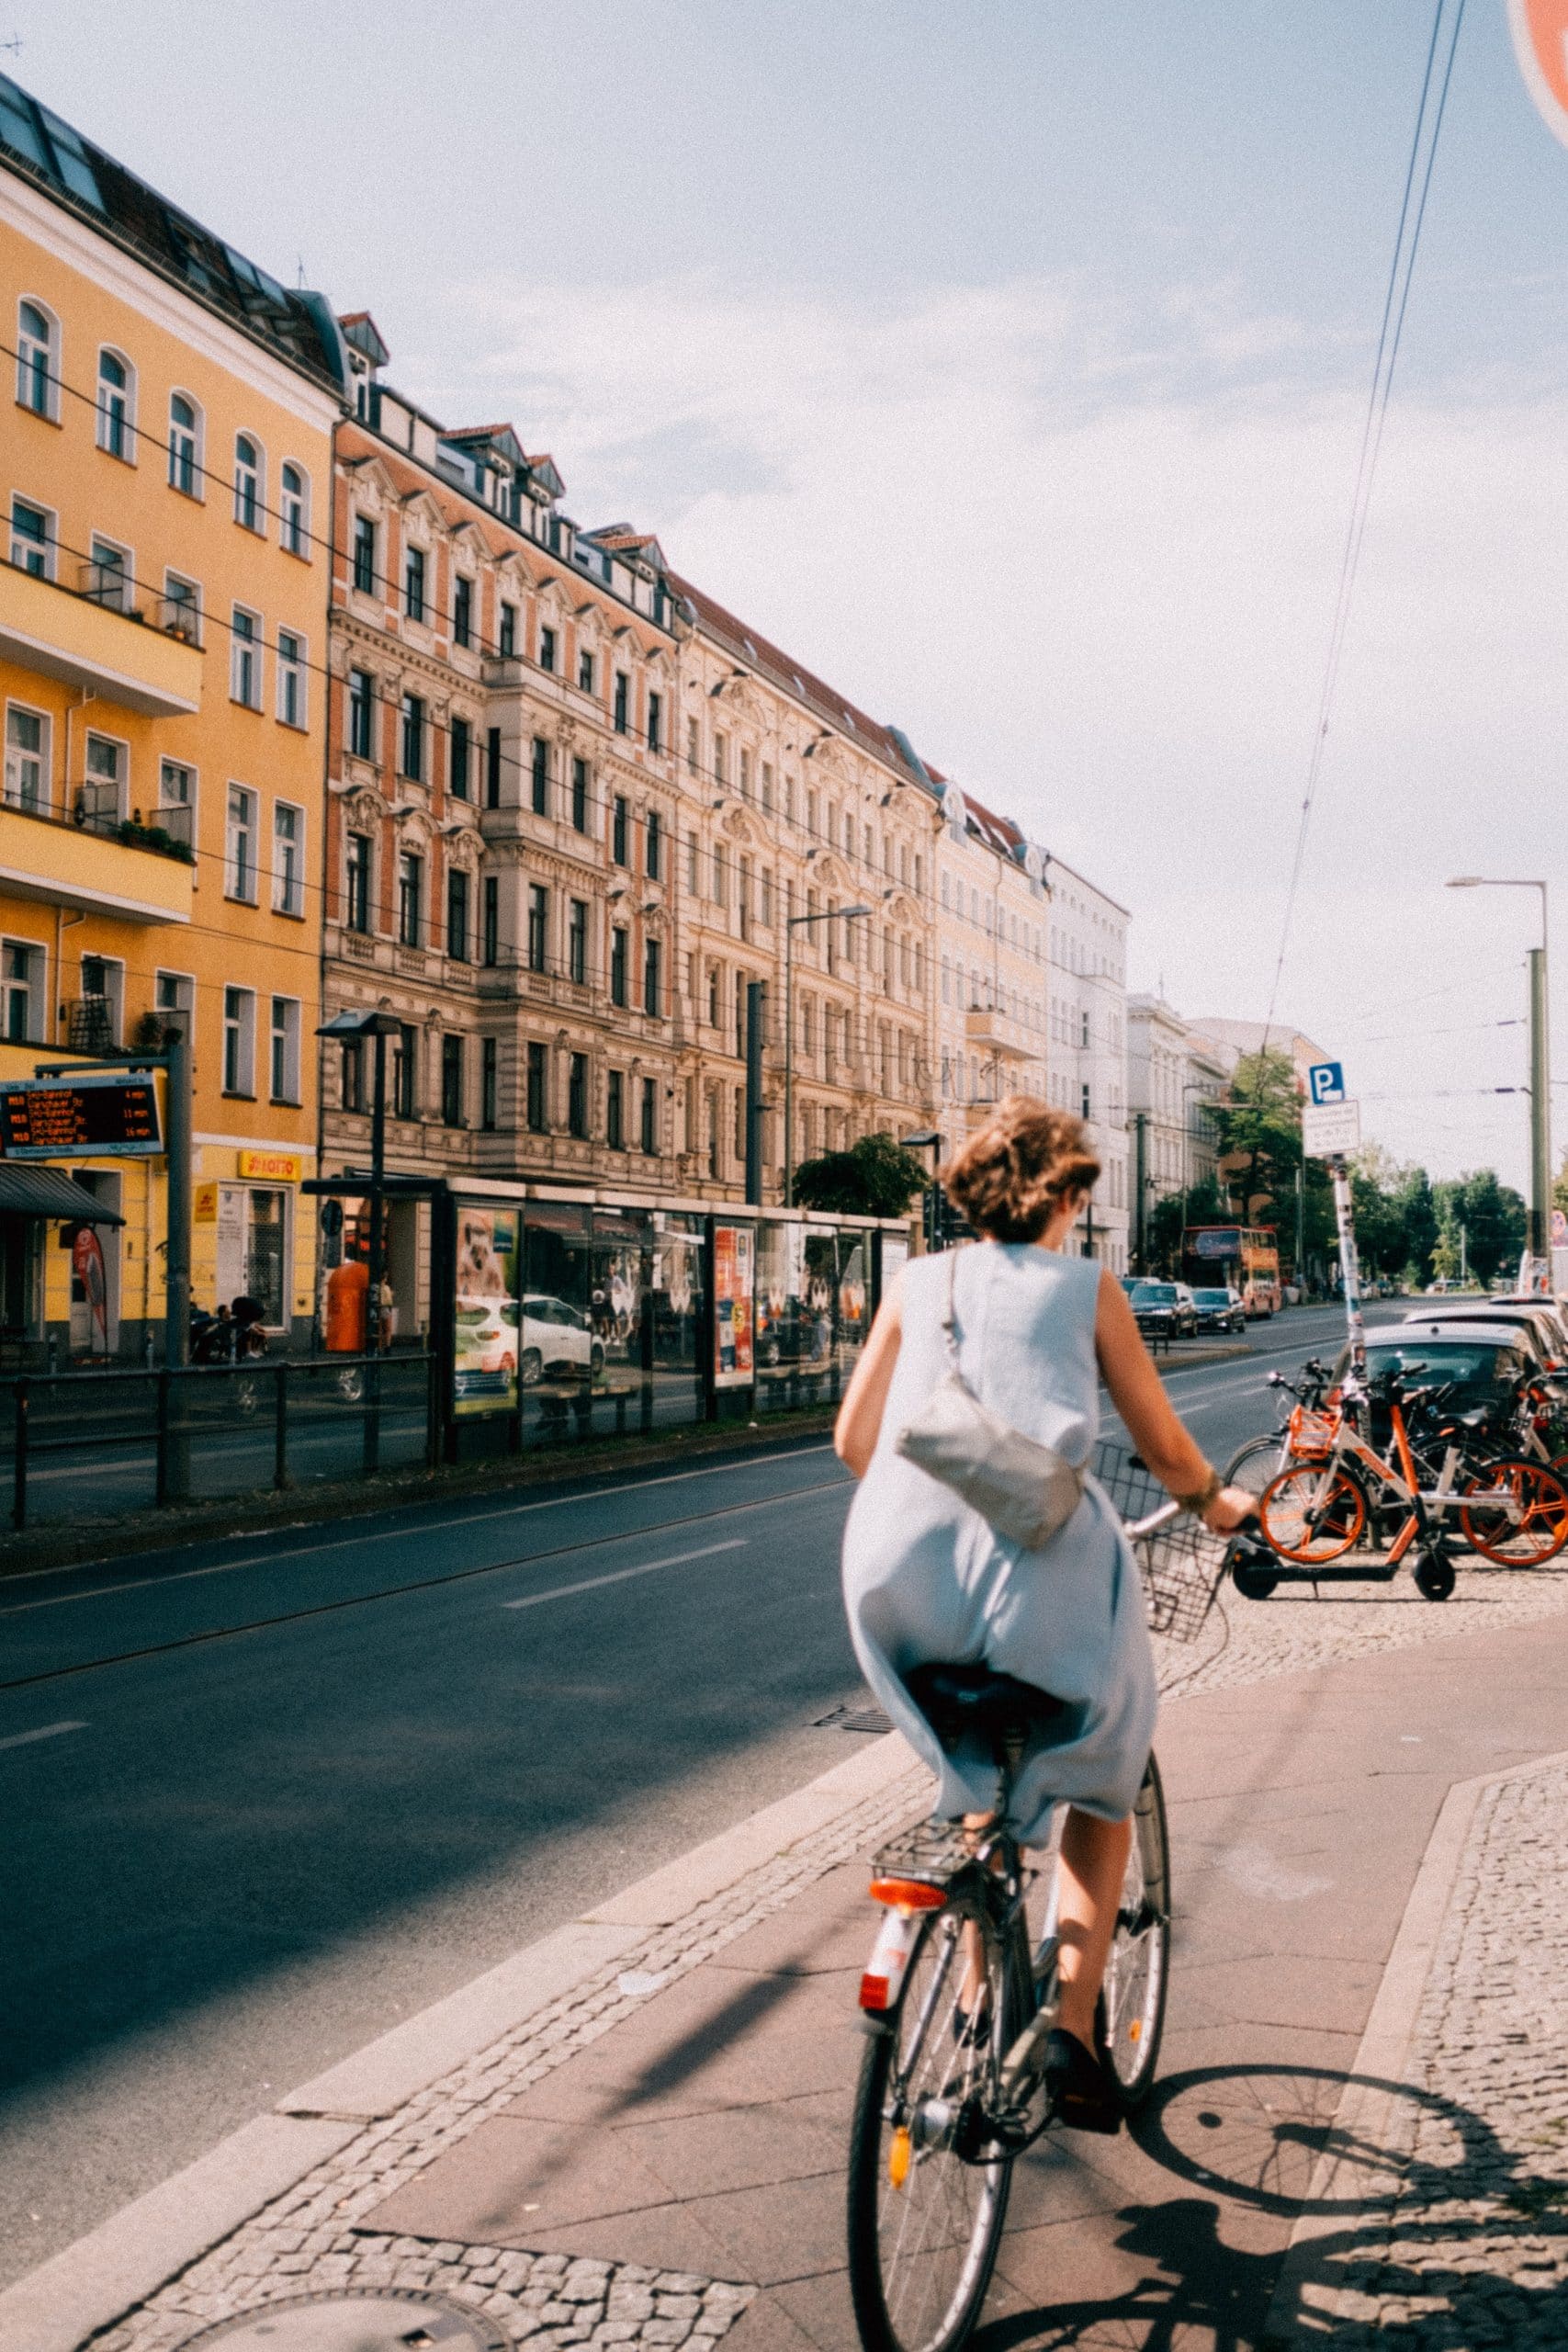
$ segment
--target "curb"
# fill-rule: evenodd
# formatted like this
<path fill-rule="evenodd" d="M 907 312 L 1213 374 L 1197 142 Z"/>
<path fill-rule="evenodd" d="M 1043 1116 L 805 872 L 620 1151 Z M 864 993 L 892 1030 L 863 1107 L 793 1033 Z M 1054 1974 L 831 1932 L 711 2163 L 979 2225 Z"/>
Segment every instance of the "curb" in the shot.
<path fill-rule="evenodd" d="M 0 2293 L 0 2352 L 72 2352 L 151 2295 L 380 2119 L 588 1980 L 654 1928 L 671 1924 L 887 1788 L 910 1769 L 910 1752 L 899 1734 L 875 1739 L 822 1774 L 508 1959 L 310 2082 Z"/>
<path fill-rule="evenodd" d="M 1365 2195 L 1366 2165 L 1337 2151 L 1388 2146 L 1393 2112 L 1402 2098 L 1411 2043 L 1454 1886 L 1481 1801 L 1494 1789 L 1568 1765 L 1568 1749 L 1540 1756 L 1522 1765 L 1454 1783 L 1446 1796 L 1422 1860 L 1336 2113 L 1328 2145 L 1318 2159 L 1294 2226 L 1259 2342 L 1268 2348 L 1298 2346 L 1306 2333 L 1327 2339 L 1339 2321 L 1352 2318 L 1353 2288 L 1341 2284 L 1324 2257 L 1325 2242 L 1343 2242 L 1387 2215 L 1387 2200 Z"/>

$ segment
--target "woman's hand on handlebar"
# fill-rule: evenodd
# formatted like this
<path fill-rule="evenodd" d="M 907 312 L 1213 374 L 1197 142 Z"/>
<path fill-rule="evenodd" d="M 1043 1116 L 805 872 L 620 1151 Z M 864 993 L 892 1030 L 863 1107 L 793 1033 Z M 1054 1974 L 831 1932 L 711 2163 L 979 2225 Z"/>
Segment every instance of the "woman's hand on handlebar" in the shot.
<path fill-rule="evenodd" d="M 1201 1515 L 1203 1525 L 1214 1533 L 1230 1533 L 1257 1513 L 1257 1498 L 1245 1487 L 1234 1486 L 1221 1489 Z"/>

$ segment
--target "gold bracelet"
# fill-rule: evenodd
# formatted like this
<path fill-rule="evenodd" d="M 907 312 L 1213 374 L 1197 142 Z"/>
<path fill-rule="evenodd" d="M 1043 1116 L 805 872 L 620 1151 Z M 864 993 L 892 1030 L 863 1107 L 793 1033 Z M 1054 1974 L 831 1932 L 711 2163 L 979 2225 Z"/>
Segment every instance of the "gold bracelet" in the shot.
<path fill-rule="evenodd" d="M 1174 1498 L 1183 1510 L 1196 1516 L 1201 1516 L 1213 1503 L 1223 1490 L 1223 1482 L 1220 1472 L 1211 1465 L 1202 1487 L 1189 1495 L 1179 1495 Z"/>

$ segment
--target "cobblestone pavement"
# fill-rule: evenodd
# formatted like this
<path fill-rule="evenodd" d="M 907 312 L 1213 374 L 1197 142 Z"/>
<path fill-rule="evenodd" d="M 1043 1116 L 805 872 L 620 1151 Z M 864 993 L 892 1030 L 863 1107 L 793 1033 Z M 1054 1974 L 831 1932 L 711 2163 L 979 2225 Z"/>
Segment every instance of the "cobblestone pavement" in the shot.
<path fill-rule="evenodd" d="M 1480 2352 L 1488 2346 L 1560 2347 L 1568 2340 L 1568 2047 L 1562 2026 L 1568 2001 L 1568 1941 L 1562 1928 L 1568 1901 L 1568 1768 L 1514 1778 L 1487 1793 L 1476 1812 L 1412 2041 L 1408 2096 L 1394 2102 L 1384 2162 L 1363 2177 L 1366 2199 L 1384 2211 L 1326 2248 L 1317 2317 L 1338 2352 L 1401 2345 L 1427 2352 Z"/>
<path fill-rule="evenodd" d="M 362 2233 L 355 2222 L 534 2083 L 630 2014 L 646 1996 L 700 1963 L 921 1809 L 930 1782 L 914 1766 L 886 1792 L 642 1945 L 358 2137 L 134 2312 L 91 2339 L 93 2352 L 171 2352 L 206 2326 L 236 2312 L 318 2289 L 423 2288 L 483 2311 L 503 2334 L 541 2352 L 568 2345 L 706 2346 L 723 2335 L 752 2296 L 750 2285 L 554 2255 Z M 1407 2307 L 1421 2346 L 1568 2341 L 1568 2059 L 1551 2064 L 1534 2037 L 1553 2041 L 1568 1984 L 1568 1951 L 1559 1937 L 1568 1871 L 1551 1826 L 1565 1791 L 1529 1782 L 1504 1793 L 1486 1814 L 1485 1833 L 1506 1813 L 1499 1856 L 1473 1859 L 1456 1913 L 1455 1943 L 1433 1981 L 1434 2022 L 1425 2045 L 1438 2104 L 1414 2106 L 1397 2220 L 1415 2233 L 1359 2265 L 1356 2280 L 1384 2345 Z M 1521 1623 L 1568 1608 L 1568 1577 L 1465 1573 L 1448 1604 L 1423 1601 L 1407 1576 L 1388 1587 L 1290 1588 L 1265 1604 L 1227 1594 L 1193 1648 L 1160 1642 L 1161 1679 L 1172 1695 L 1236 1686 L 1375 1651 Z M 1492 2332 L 1445 2335 L 1450 2293 L 1461 2290 Z M 1510 1872 L 1508 1899 L 1475 1900 L 1485 1874 L 1502 1865 Z M 1486 2119 L 1459 2130 L 1443 2098 Z M 1526 2334 L 1551 2309 L 1556 2333 Z"/>

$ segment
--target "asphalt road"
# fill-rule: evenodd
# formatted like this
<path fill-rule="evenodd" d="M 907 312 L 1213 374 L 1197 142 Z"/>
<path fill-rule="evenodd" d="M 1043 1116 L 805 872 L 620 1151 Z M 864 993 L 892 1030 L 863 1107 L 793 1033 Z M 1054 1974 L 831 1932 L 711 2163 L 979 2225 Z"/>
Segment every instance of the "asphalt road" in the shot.
<path fill-rule="evenodd" d="M 6 1581 L 0 1602 L 0 1796 L 7 1828 L 6 1902 L 0 1908 L 0 2284 L 19 2275 L 320 2070 L 575 1913 L 807 1780 L 847 1752 L 848 1736 L 814 1723 L 860 1688 L 838 1600 L 837 1552 L 851 1486 L 824 1441 L 739 1460 L 516 1498 L 445 1504 Z M 1216 1459 L 1273 1420 L 1262 1376 L 1333 1345 L 1343 1326 L 1333 1311 L 1298 1311 L 1253 1330 L 1251 1357 L 1171 1374 L 1172 1396 Z"/>

